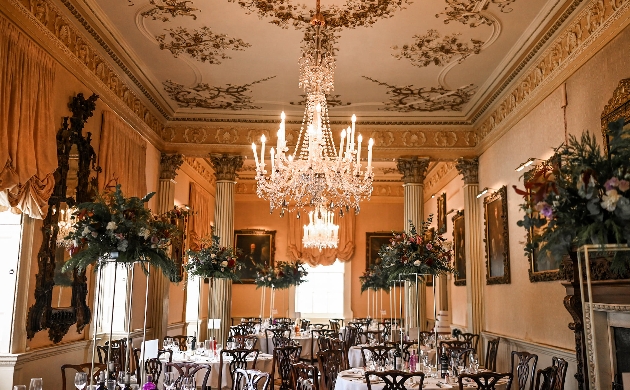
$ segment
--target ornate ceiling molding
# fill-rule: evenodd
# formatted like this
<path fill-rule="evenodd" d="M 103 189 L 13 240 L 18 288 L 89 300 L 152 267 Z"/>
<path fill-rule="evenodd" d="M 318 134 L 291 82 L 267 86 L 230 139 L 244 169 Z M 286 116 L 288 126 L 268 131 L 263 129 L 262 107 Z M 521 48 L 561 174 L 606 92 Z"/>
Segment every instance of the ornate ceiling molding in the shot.
<path fill-rule="evenodd" d="M 75 61 L 81 63 L 87 71 L 97 78 L 147 125 L 158 135 L 162 129 L 162 123 L 153 115 L 125 82 L 93 47 L 90 43 L 61 12 L 51 0 L 10 0 L 15 7 L 35 21 L 35 26 L 41 31 L 53 35 L 56 39 L 56 43 L 60 48 L 65 49 L 70 53 Z M 165 114 L 161 107 L 133 74 L 99 36 L 96 32 L 71 4 L 66 0 L 61 0 L 72 14 L 101 46 L 120 68 L 143 94 L 164 116 Z"/>
<path fill-rule="evenodd" d="M 405 44 L 400 47 L 394 46 L 391 48 L 396 52 L 391 55 L 398 60 L 407 59 L 412 65 L 420 68 L 432 65 L 441 66 L 445 66 L 454 60 L 458 63 L 462 63 L 469 56 L 480 52 L 484 42 L 480 40 L 470 39 L 470 42 L 463 42 L 459 40 L 460 33 L 443 36 L 436 30 L 431 29 L 423 35 L 413 35 L 414 41 L 411 45 Z"/>
<path fill-rule="evenodd" d="M 150 4 L 152 7 L 146 11 L 142 12 L 142 17 L 150 17 L 154 20 L 159 20 L 163 22 L 166 22 L 173 18 L 180 16 L 189 16 L 196 20 L 198 16 L 193 13 L 199 11 L 199 9 L 188 6 L 188 3 L 192 5 L 192 1 L 184 0 L 150 0 Z"/>
<path fill-rule="evenodd" d="M 549 46 L 529 69 L 519 79 L 511 89 L 495 107 L 494 111 L 490 114 L 475 128 L 480 140 L 484 139 L 507 118 L 515 114 L 528 102 L 532 100 L 543 87 L 550 83 L 576 60 L 579 55 L 589 48 L 591 44 L 609 28 L 611 24 L 628 11 L 630 0 L 592 0 L 561 33 L 557 35 Z M 555 30 L 553 27 L 528 55 L 528 61 L 538 50 L 551 36 Z M 577 6 L 582 0 L 575 0 L 570 9 Z M 559 26 L 565 20 L 561 18 L 554 26 Z M 567 11 L 564 15 L 568 16 Z"/>
<path fill-rule="evenodd" d="M 453 160 L 448 162 L 442 162 L 437 164 L 432 170 L 427 173 L 424 183 L 424 193 L 425 203 L 431 196 L 431 195 L 439 190 L 452 179 L 457 176 L 456 164 Z"/>
<path fill-rule="evenodd" d="M 196 158 L 190 157 L 184 157 L 184 162 L 191 168 L 199 174 L 211 187 L 215 187 L 216 179 L 214 173 L 210 167 L 205 165 Z"/>

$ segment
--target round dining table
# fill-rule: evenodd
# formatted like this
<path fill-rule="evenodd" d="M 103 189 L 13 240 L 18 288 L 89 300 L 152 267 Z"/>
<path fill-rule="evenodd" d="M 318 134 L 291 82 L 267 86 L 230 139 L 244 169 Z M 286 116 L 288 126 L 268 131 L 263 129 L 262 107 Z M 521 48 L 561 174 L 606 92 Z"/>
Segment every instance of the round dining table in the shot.
<path fill-rule="evenodd" d="M 232 384 L 229 369 L 230 357 L 224 356 L 223 366 L 220 368 L 220 361 L 218 356 L 194 355 L 187 354 L 180 352 L 173 353 L 173 363 L 188 363 L 209 364 L 211 368 L 210 374 L 207 385 L 214 389 L 218 389 L 219 371 L 222 371 L 221 389 L 231 388 Z M 248 369 L 254 369 L 271 374 L 272 370 L 272 355 L 261 353 L 258 356 L 255 367 L 253 364 L 253 358 L 248 358 Z M 205 370 L 201 370 L 196 376 L 196 382 L 199 387 L 205 375 Z M 173 369 L 172 371 L 177 371 Z"/>
<path fill-rule="evenodd" d="M 334 390 L 367 390 L 367 384 L 365 380 L 364 370 L 355 368 L 339 372 Z M 457 378 L 452 378 L 447 382 L 444 378 L 425 376 L 422 389 L 427 390 L 441 390 L 459 388 Z M 384 382 L 379 379 L 371 381 L 371 386 L 372 390 L 382 390 L 384 387 Z M 412 390 L 419 389 L 418 379 L 416 376 L 415 381 L 409 380 L 406 383 L 406 388 Z M 478 386 L 471 380 L 467 379 L 463 381 L 464 388 L 474 389 Z M 508 381 L 503 379 L 498 381 L 495 387 L 498 390 L 504 390 Z"/>

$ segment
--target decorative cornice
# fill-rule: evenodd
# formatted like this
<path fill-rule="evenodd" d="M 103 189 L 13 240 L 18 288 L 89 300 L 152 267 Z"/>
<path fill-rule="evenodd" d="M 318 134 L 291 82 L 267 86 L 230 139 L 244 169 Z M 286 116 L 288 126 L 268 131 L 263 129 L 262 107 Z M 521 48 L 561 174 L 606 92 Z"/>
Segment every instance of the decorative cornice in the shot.
<path fill-rule="evenodd" d="M 212 171 L 205 166 L 199 162 L 197 158 L 185 157 L 183 161 L 201 176 L 212 186 L 214 186 L 216 181 L 215 176 Z"/>
<path fill-rule="evenodd" d="M 548 84 L 563 71 L 619 18 L 628 10 L 630 0 L 591 0 L 587 7 L 578 14 L 573 22 L 558 35 L 526 73 L 522 75 L 512 89 L 485 119 L 475 128 L 480 141 L 485 138 L 507 118 L 512 116 L 528 103 L 542 87 Z M 527 57 L 486 104 L 482 110 L 472 119 L 476 121 L 483 112 L 524 67 L 536 54 L 540 49 L 583 0 L 574 0 L 570 6 L 529 53 Z"/>
<path fill-rule="evenodd" d="M 184 161 L 184 158 L 182 154 L 170 154 L 162 153 L 160 161 L 160 179 L 174 180 L 177 175 L 177 170 L 180 168 Z"/>
<path fill-rule="evenodd" d="M 429 158 L 420 158 L 417 156 L 412 157 L 406 157 L 397 159 L 396 163 L 399 171 L 402 175 L 402 180 L 405 184 L 412 183 L 424 183 L 425 176 L 429 163 Z"/>
<path fill-rule="evenodd" d="M 464 120 L 437 120 L 433 121 L 429 120 L 421 121 L 406 121 L 385 120 L 381 121 L 361 121 L 360 125 L 391 126 L 472 126 L 473 122 Z M 184 122 L 207 123 L 239 123 L 262 124 L 277 124 L 280 122 L 276 119 L 253 119 L 231 118 L 219 118 L 197 117 L 174 117 L 169 119 L 170 122 Z M 330 120 L 330 125 L 348 125 L 347 120 Z M 285 124 L 301 125 L 301 121 L 286 120 Z"/>
<path fill-rule="evenodd" d="M 238 176 L 237 172 L 243 165 L 243 157 L 239 155 L 219 154 L 211 154 L 209 159 L 212 166 L 215 171 L 215 176 L 217 181 L 235 181 Z"/>
<path fill-rule="evenodd" d="M 457 171 L 462 175 L 464 180 L 464 184 L 478 184 L 478 173 L 479 163 L 478 158 L 470 159 L 458 158 L 455 164 Z"/>
<path fill-rule="evenodd" d="M 456 162 L 446 162 L 441 164 L 437 170 L 432 170 L 427 176 L 427 178 L 424 183 L 425 187 L 424 188 L 425 192 L 429 197 L 432 192 L 434 188 L 439 182 L 456 168 Z"/>
<path fill-rule="evenodd" d="M 56 45 L 70 54 L 90 72 L 95 76 L 145 123 L 158 135 L 162 132 L 162 124 L 149 111 L 143 103 L 104 59 L 91 45 L 88 41 L 61 12 L 51 0 L 11 0 L 15 7 L 30 18 L 37 29 L 48 35 L 52 34 Z M 103 40 L 91 27 L 88 23 L 67 0 L 61 0 L 68 9 L 77 20 L 103 48 L 136 86 L 154 105 L 164 115 L 166 114 L 133 74 L 106 44 Z"/>

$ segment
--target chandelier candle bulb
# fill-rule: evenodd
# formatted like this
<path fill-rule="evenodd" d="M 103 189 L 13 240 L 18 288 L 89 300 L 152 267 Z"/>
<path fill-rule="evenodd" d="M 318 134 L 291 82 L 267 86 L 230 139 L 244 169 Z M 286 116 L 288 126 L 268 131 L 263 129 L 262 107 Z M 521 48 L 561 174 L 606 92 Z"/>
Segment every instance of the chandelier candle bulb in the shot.
<path fill-rule="evenodd" d="M 360 161 L 361 151 L 362 136 L 360 133 L 357 138 L 358 142 L 357 148 L 356 165 L 356 171 L 358 175 L 360 173 L 361 165 Z"/>
<path fill-rule="evenodd" d="M 255 143 L 252 143 L 252 149 L 254 153 L 255 160 L 255 164 L 257 168 L 259 164 L 259 163 L 257 151 L 257 147 L 256 147 Z"/>
<path fill-rule="evenodd" d="M 344 145 L 344 141 L 346 136 L 346 131 L 344 128 L 341 133 L 341 138 L 340 143 L 339 154 L 337 157 L 338 164 L 340 164 L 342 157 L 342 153 Z"/>
<path fill-rule="evenodd" d="M 356 116 L 357 115 L 353 114 L 351 119 L 352 123 L 351 132 L 351 139 L 352 141 L 351 150 L 354 151 L 355 145 L 355 140 L 354 142 L 355 136 L 355 130 Z"/>
<path fill-rule="evenodd" d="M 266 138 L 264 134 L 261 137 L 261 144 L 262 142 L 261 149 L 261 163 L 263 170 L 265 165 L 264 160 L 264 155 Z"/>
<path fill-rule="evenodd" d="M 372 166 L 371 168 L 372 160 L 372 152 L 374 141 L 371 137 L 368 142 L 368 154 L 367 171 L 367 175 L 371 174 L 372 172 Z"/>
<path fill-rule="evenodd" d="M 346 155 L 345 157 L 347 158 L 349 151 L 350 153 L 351 140 L 351 127 L 348 127 L 347 130 L 347 140 L 346 151 Z"/>
<path fill-rule="evenodd" d="M 272 169 L 271 171 L 271 175 L 274 175 L 275 169 L 275 151 L 273 147 L 272 147 L 270 151 L 271 157 L 271 165 Z"/>

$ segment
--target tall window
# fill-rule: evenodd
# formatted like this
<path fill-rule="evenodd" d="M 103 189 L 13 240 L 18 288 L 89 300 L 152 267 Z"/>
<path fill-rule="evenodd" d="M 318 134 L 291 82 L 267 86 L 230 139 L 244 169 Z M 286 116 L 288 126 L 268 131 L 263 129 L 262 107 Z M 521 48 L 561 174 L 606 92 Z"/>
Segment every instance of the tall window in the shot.
<path fill-rule="evenodd" d="M 343 318 L 344 310 L 344 264 L 337 260 L 333 265 L 328 266 L 306 267 L 308 273 L 306 282 L 300 285 L 296 289 L 296 300 L 295 311 L 301 313 L 302 318 Z"/>
<path fill-rule="evenodd" d="M 12 331 L 13 314 L 15 298 L 19 256 L 21 237 L 21 216 L 7 212 L 0 212 L 0 248 L 2 248 L 2 261 L 0 261 L 0 294 L 4 297 L 0 301 L 0 353 L 6 353 L 10 352 L 10 339 Z"/>

